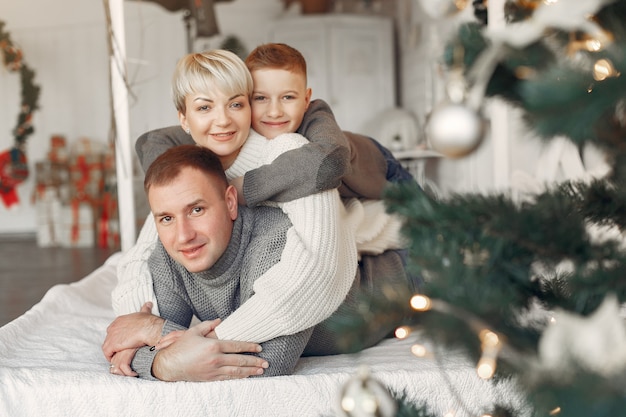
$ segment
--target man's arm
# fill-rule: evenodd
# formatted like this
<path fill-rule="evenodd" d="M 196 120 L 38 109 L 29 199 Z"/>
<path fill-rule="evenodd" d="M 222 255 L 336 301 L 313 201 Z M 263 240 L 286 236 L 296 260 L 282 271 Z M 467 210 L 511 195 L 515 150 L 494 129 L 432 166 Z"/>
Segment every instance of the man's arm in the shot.
<path fill-rule="evenodd" d="M 265 201 L 285 202 L 304 197 L 317 192 L 332 189 L 339 186 L 343 177 L 350 172 L 350 149 L 347 139 L 337 124 L 329 106 L 323 100 L 315 100 L 311 102 L 297 133 L 307 138 L 309 142 L 297 149 L 288 151 L 276 158 L 274 162 L 250 171 L 245 174 L 243 185 L 243 193 L 247 205 L 253 207 Z"/>
<path fill-rule="evenodd" d="M 167 347 L 159 350 L 146 347 L 139 349 L 132 362 L 133 366 L 142 378 L 153 380 L 157 379 L 165 381 L 214 381 L 245 378 L 249 376 L 262 375 L 269 365 L 265 359 L 250 354 L 258 354 L 261 350 L 261 346 L 253 343 L 217 340 L 209 336 L 219 321 L 215 320 L 200 323 L 186 331 Z"/>

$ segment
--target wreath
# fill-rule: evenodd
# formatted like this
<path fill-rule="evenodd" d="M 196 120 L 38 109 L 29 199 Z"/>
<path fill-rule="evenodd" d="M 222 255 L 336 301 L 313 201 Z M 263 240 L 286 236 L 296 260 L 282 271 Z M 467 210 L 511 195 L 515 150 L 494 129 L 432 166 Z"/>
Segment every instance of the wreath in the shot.
<path fill-rule="evenodd" d="M 9 33 L 4 30 L 5 23 L 0 20 L 0 49 L 5 67 L 11 72 L 19 72 L 21 81 L 21 105 L 16 126 L 12 132 L 15 140 L 12 148 L 0 153 L 0 197 L 5 205 L 9 207 L 19 202 L 15 187 L 27 179 L 29 173 L 25 151 L 26 138 L 34 132 L 34 128 L 31 123 L 33 112 L 38 109 L 38 103 L 40 88 L 34 82 L 34 71 L 24 62 L 22 51 L 12 41 Z"/>

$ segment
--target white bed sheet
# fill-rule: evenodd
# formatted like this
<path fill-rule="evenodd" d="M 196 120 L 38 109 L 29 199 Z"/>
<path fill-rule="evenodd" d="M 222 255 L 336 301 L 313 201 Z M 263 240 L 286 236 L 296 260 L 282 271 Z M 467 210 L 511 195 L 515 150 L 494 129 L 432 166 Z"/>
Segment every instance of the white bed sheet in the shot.
<path fill-rule="evenodd" d="M 119 254 L 115 254 L 100 268 L 77 283 L 57 285 L 51 288 L 40 302 L 23 315 L 0 329 L 0 416 L 12 417 L 27 416 L 186 416 L 336 416 L 342 388 L 350 377 L 356 374 L 359 365 L 368 365 L 375 379 L 396 392 L 404 392 L 408 400 L 415 403 L 426 402 L 439 416 L 456 409 L 455 417 L 478 415 L 497 399 L 506 398 L 514 404 L 521 404 L 510 383 L 495 384 L 478 379 L 472 364 L 457 353 L 445 353 L 443 368 L 432 358 L 415 358 L 408 349 L 416 340 L 388 340 L 359 354 L 301 359 L 294 375 L 289 376 L 204 383 L 179 382 L 175 383 L 155 382 L 111 375 L 100 348 L 107 326 L 114 317 L 109 296 L 116 280 L 115 267 Z M 464 405 L 459 404 L 455 398 L 462 398 Z"/>

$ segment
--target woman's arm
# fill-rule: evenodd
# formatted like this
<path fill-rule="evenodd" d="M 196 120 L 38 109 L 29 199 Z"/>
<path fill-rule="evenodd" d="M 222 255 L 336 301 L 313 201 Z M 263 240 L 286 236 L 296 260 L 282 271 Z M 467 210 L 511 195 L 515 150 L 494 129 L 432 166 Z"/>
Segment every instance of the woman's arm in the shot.
<path fill-rule="evenodd" d="M 216 328 L 216 334 L 221 339 L 226 339 L 261 342 L 283 335 L 293 334 L 317 324 L 330 316 L 343 301 L 354 280 L 357 266 L 356 239 L 353 232 L 353 224 L 345 218 L 346 212 L 337 190 L 329 190 L 281 204 L 281 208 L 289 217 L 293 226 L 287 231 L 287 238 L 280 261 L 254 282 L 254 295 L 243 304 Z M 263 138 L 251 137 L 237 159 L 246 160 L 248 153 L 252 152 L 258 158 L 270 160 L 288 150 L 307 142 L 298 134 L 287 134 L 268 141 Z"/>
<path fill-rule="evenodd" d="M 146 301 L 151 301 L 153 305 L 152 313 L 159 316 L 159 310 L 153 288 L 153 280 L 147 263 L 155 247 L 158 237 L 153 216 L 149 214 L 134 246 L 123 254 L 120 259 L 117 268 L 118 283 L 112 292 L 112 306 L 116 316 L 138 312 Z"/>
<path fill-rule="evenodd" d="M 152 279 L 147 263 L 158 238 L 153 217 L 149 214 L 139 235 L 136 244 L 121 257 L 117 268 L 118 283 L 112 293 L 112 305 L 116 315 L 128 314 L 138 312 L 145 302 L 152 301 L 154 314 L 158 315 L 159 311 L 152 284 Z M 179 125 L 148 131 L 138 138 L 135 144 L 135 149 L 145 172 L 155 159 L 169 148 L 183 144 L 195 144 L 190 135 L 187 135 Z"/>

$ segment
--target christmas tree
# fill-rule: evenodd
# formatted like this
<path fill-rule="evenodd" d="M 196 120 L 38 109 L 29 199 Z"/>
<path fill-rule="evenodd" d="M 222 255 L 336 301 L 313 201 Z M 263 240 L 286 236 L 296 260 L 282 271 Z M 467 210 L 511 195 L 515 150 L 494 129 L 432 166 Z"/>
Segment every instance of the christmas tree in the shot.
<path fill-rule="evenodd" d="M 437 343 L 466 351 L 482 378 L 514 378 L 528 405 L 524 415 L 581 417 L 626 415 L 626 333 L 620 307 L 626 298 L 626 257 L 624 233 L 626 226 L 626 0 L 509 0 L 504 8 L 508 23 L 502 30 L 491 30 L 485 24 L 484 2 L 474 1 L 477 21 L 463 23 L 442 53 L 449 68 L 448 100 L 433 110 L 428 129 L 432 145 L 454 158 L 472 152 L 482 135 L 482 103 L 497 96 L 521 111 L 527 127 L 546 143 L 564 137 L 580 150 L 591 145 L 602 152 L 610 169 L 603 177 L 572 180 L 547 185 L 542 191 L 520 200 L 511 191 L 489 194 L 458 194 L 437 198 L 410 187 L 396 185 L 385 194 L 389 210 L 406 218 L 404 232 L 409 241 L 409 270 L 425 279 L 419 293 L 365 300 L 380 319 L 396 321 L 400 337 L 418 329 Z M 378 324 L 355 320 L 340 323 L 354 338 Z M 491 416 L 516 416 L 520 413 L 495 403 Z M 401 408 L 401 415 L 431 416 L 427 410 Z M 451 9 L 463 1 L 433 2 Z M 455 132 L 446 126 L 464 126 Z M 478 126 L 468 134 L 467 126 Z"/>

